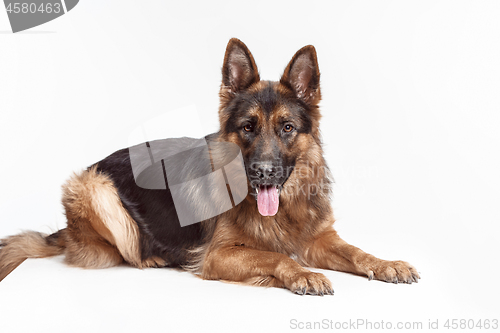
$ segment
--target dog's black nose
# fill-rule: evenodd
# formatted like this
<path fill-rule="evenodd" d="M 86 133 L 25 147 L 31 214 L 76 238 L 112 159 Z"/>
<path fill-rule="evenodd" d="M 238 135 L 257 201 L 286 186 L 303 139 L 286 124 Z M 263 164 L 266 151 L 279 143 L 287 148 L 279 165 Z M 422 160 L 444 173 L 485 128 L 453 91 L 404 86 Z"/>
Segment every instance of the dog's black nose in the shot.
<path fill-rule="evenodd" d="M 265 163 L 257 165 L 256 172 L 257 177 L 261 179 L 270 179 L 275 177 L 276 175 L 276 168 L 270 164 Z"/>

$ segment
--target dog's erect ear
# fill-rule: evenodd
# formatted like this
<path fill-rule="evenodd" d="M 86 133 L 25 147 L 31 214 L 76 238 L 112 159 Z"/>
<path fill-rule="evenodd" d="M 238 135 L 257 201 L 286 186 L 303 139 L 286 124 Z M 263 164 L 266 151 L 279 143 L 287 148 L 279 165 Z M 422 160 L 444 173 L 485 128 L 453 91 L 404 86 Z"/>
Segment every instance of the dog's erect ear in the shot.
<path fill-rule="evenodd" d="M 247 88 L 252 84 L 260 80 L 258 70 L 252 55 L 244 43 L 236 38 L 232 38 L 229 42 L 226 49 L 222 71 L 222 81 L 223 89 L 227 89 L 231 94 Z"/>
<path fill-rule="evenodd" d="M 320 74 L 317 59 L 316 50 L 311 44 L 300 49 L 293 57 L 287 66 L 281 79 L 280 82 L 292 89 L 298 98 L 311 105 L 316 105 L 321 100 L 320 85 Z"/>

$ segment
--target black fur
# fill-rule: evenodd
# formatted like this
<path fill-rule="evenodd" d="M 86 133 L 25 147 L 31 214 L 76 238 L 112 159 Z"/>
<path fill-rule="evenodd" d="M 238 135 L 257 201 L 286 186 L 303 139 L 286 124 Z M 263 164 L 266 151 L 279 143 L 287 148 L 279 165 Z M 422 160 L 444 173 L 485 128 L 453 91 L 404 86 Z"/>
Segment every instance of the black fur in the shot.
<path fill-rule="evenodd" d="M 206 234 L 201 223 L 181 227 L 179 221 L 168 185 L 166 190 L 152 190 L 142 188 L 136 185 L 133 174 L 128 149 L 121 149 L 96 164 L 98 172 L 106 174 L 113 182 L 117 189 L 123 205 L 139 226 L 141 237 L 141 255 L 143 260 L 155 256 L 165 259 L 170 267 L 177 267 L 188 263 L 188 254 L 186 250 L 203 244 Z"/>
<path fill-rule="evenodd" d="M 241 92 L 236 94 L 224 111 L 231 115 L 224 129 L 226 133 L 239 132 L 244 122 L 256 123 L 257 120 L 247 115 L 247 111 L 252 107 L 260 105 L 268 118 L 274 108 L 278 103 L 286 106 L 294 119 L 296 119 L 300 125 L 297 129 L 300 133 L 310 133 L 312 129 L 312 121 L 310 115 L 310 106 L 298 99 L 290 91 L 290 94 L 280 94 L 273 89 L 271 81 L 266 88 L 253 93 L 247 92 Z"/>

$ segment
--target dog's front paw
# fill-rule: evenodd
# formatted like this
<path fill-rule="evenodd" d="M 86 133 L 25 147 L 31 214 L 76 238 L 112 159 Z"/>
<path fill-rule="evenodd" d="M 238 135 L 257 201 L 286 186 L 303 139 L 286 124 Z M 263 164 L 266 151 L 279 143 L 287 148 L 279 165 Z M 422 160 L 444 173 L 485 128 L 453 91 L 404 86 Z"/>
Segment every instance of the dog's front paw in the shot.
<path fill-rule="evenodd" d="M 287 287 L 293 292 L 300 295 L 306 295 L 304 294 L 324 296 L 325 295 L 333 295 L 334 293 L 331 283 L 324 275 L 320 273 L 309 272 L 304 272 L 297 275 L 290 281 Z"/>
<path fill-rule="evenodd" d="M 380 260 L 371 265 L 370 269 L 367 273 L 369 280 L 375 279 L 387 282 L 398 283 L 406 283 L 410 284 L 413 282 L 417 282 L 420 277 L 417 271 L 413 266 L 406 262 L 402 261 L 392 261 Z"/>

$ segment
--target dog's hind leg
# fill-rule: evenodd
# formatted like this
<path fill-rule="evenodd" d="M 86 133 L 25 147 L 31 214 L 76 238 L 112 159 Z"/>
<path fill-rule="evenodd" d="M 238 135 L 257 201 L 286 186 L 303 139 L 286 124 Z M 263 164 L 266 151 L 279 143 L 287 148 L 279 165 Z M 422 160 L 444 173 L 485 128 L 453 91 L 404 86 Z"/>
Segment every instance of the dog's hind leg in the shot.
<path fill-rule="evenodd" d="M 117 248 L 109 242 L 93 229 L 90 220 L 81 219 L 74 219 L 68 220 L 68 231 L 65 236 L 66 247 L 65 256 L 65 262 L 70 265 L 85 268 L 106 268 L 116 266 L 123 262 L 123 258 Z"/>
<path fill-rule="evenodd" d="M 87 268 L 103 268 L 115 266 L 125 261 L 136 267 L 160 267 L 165 265 L 165 261 L 160 258 L 151 258 L 142 262 L 140 253 L 139 230 L 137 225 L 123 206 L 117 190 L 109 177 L 102 173 L 97 172 L 94 167 L 70 178 L 63 188 L 63 203 L 68 223 L 67 227 L 49 236 L 33 231 L 26 232 L 0 240 L 0 281 L 19 265 L 27 258 L 41 258 L 65 254 L 65 260 L 69 265 Z"/>
<path fill-rule="evenodd" d="M 63 187 L 63 203 L 68 221 L 66 237 L 66 260 L 69 265 L 91 268 L 103 268 L 118 265 L 124 260 L 135 267 L 143 267 L 140 255 L 138 226 L 122 205 L 118 192 L 113 183 L 106 174 L 98 173 L 95 167 L 73 176 Z"/>

